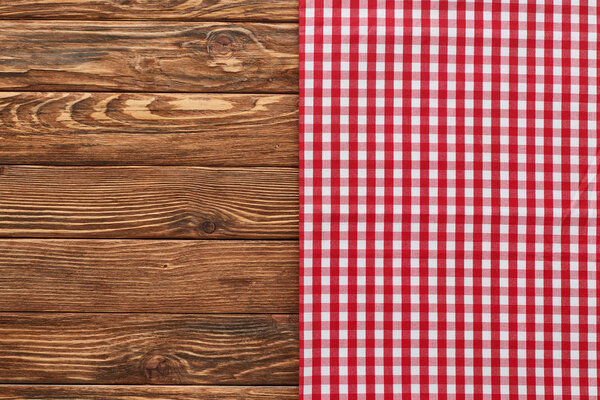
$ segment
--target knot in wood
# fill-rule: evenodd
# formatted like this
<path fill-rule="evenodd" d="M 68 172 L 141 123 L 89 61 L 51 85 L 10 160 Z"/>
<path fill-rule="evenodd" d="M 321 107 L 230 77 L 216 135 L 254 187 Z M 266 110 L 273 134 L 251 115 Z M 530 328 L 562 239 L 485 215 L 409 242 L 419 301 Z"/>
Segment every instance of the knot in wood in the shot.
<path fill-rule="evenodd" d="M 235 51 L 239 50 L 239 44 L 235 40 L 233 36 L 225 32 L 220 32 L 210 36 L 207 43 L 207 49 L 209 53 L 214 56 L 220 57 L 224 57 L 231 56 Z"/>
<path fill-rule="evenodd" d="M 159 61 L 155 58 L 147 56 L 143 56 L 145 57 L 140 57 L 135 60 L 134 67 L 135 70 L 141 73 L 162 73 Z"/>
<path fill-rule="evenodd" d="M 206 233 L 210 234 L 214 232 L 216 230 L 216 226 L 213 222 L 209 221 L 205 221 L 202 225 L 202 230 Z"/>
<path fill-rule="evenodd" d="M 172 368 L 171 368 L 169 359 L 165 357 L 161 356 L 152 356 L 145 362 L 144 367 L 144 372 L 147 378 L 150 380 L 167 376 Z"/>

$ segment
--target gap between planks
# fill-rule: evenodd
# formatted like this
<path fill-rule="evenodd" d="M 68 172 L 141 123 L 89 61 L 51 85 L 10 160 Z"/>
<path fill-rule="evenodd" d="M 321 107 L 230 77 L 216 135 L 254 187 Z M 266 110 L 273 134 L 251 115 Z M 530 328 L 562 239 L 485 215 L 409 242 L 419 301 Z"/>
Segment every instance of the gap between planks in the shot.
<path fill-rule="evenodd" d="M 256 239 L 240 238 L 184 238 L 170 237 L 157 239 L 150 237 L 125 237 L 121 238 L 109 237 L 79 237 L 75 236 L 71 237 L 67 236 L 62 237 L 50 236 L 46 237 L 42 236 L 0 236 L 0 240 L 6 239 L 9 240 L 29 240 L 33 239 L 46 240 L 54 240 L 58 239 L 65 240 L 82 240 L 87 241 L 108 240 L 131 241 L 154 241 L 159 240 L 163 242 L 176 241 L 190 242 L 199 241 L 211 242 L 214 241 L 225 241 L 234 243 L 237 242 L 245 242 L 254 240 Z M 267 242 L 281 242 L 298 243 L 300 239 L 281 238 L 283 239 L 273 238 L 261 238 L 256 240 Z"/>
<path fill-rule="evenodd" d="M 224 385 L 217 386 L 199 385 L 180 386 L 120 385 L 97 385 L 81 384 L 65 385 L 31 384 L 27 385 L 15 384 L 0 385 L 0 400 L 50 399 L 55 400 L 67 399 L 108 400 L 114 399 L 125 400 L 155 399 L 160 400 L 238 400 L 242 399 L 249 400 L 298 400 L 299 386 L 264 385 L 258 386 L 246 386 Z"/>
<path fill-rule="evenodd" d="M 242 24 L 245 23 L 268 24 L 274 25 L 281 24 L 298 24 L 300 19 L 284 19 L 280 20 L 258 19 L 225 19 L 221 18 L 203 19 L 163 18 L 159 20 L 150 18 L 130 19 L 79 19 L 75 18 L 65 19 L 57 19 L 47 20 L 41 17 L 37 18 L 30 17 L 26 18 L 8 18 L 0 16 L 0 21 L 15 22 L 23 21 L 28 22 L 49 21 L 72 22 L 104 22 L 108 23 L 115 22 L 132 23 L 141 22 L 152 23 L 158 25 L 162 23 L 228 23 L 233 24 L 238 23 Z"/>
<path fill-rule="evenodd" d="M 0 89 L 0 94 L 19 92 L 26 93 L 69 93 L 78 94 L 93 93 L 108 94 L 112 93 L 119 94 L 165 94 L 198 95 L 292 95 L 299 96 L 299 90 L 286 92 L 285 91 L 277 92 L 213 92 L 191 91 L 163 91 L 157 90 L 137 91 L 113 89 L 109 90 L 96 90 L 92 89 L 88 90 L 64 90 L 58 89 L 54 90 L 40 90 L 25 88 L 16 90 L 12 89 Z"/>

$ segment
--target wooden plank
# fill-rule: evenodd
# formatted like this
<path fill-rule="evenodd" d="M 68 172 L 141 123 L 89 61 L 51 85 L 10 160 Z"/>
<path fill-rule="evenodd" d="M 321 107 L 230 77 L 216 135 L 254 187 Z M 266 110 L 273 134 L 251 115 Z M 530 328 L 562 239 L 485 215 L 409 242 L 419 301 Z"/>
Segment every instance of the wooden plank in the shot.
<path fill-rule="evenodd" d="M 94 20 L 138 20 L 142 19 L 163 20 L 210 20 L 247 21 L 257 20 L 279 22 L 298 20 L 298 0 L 263 0 L 259 1 L 249 0 L 163 0 L 141 1 L 114 0 L 4 0 L 0 4 L 0 19 L 71 19 Z"/>
<path fill-rule="evenodd" d="M 259 386 L 243 387 L 221 386 L 134 386 L 112 385 L 107 386 L 73 385 L 0 385 L 0 400 L 28 400 L 32 399 L 47 400 L 72 400 L 76 399 L 87 400 L 139 400 L 143 399 L 156 400 L 282 400 L 298 400 L 298 388 L 290 386 Z"/>
<path fill-rule="evenodd" d="M 291 400 L 298 400 L 298 388 L 289 386 L 262 386 L 243 387 L 221 386 L 130 386 L 114 385 L 106 386 L 72 385 L 0 385 L 0 400 L 28 400 L 32 399 L 47 400 L 71 400 L 75 399 L 88 400 L 139 400 L 143 399 L 156 400 Z"/>
<path fill-rule="evenodd" d="M 5 166 L 0 173 L 0 237 L 83 238 L 192 238 L 294 239 L 298 237 L 298 170 L 290 168 L 215 168 L 193 167 L 59 167 Z"/>
<path fill-rule="evenodd" d="M 128 312 L 251 313 L 298 313 L 298 242 L 256 241 L 178 241 L 130 240 L 5 240 L 0 240 L 0 311 Z"/>
<path fill-rule="evenodd" d="M 298 91 L 298 24 L 214 23 L 185 23 L 119 22 L 1 21 L 0 29 L 0 90 L 77 91 L 145 91 L 170 92 L 241 92 L 282 93 Z"/>
<path fill-rule="evenodd" d="M 75 93 L 8 92 L 0 94 L 0 164 L 91 165 L 191 165 L 218 166 L 298 166 L 298 97 L 294 95 L 175 94 L 107 93 Z"/>
<path fill-rule="evenodd" d="M 224 315 L 218 316 L 158 314 L 29 314 L 25 313 L 11 314 L 0 313 L 0 383 L 121 384 L 173 384 L 298 385 L 298 315 Z"/>

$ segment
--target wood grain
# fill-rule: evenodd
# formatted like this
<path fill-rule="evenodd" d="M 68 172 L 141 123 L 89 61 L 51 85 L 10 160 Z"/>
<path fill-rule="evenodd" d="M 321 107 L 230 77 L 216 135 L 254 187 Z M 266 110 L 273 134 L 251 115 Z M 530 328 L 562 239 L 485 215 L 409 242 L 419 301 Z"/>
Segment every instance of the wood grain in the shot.
<path fill-rule="evenodd" d="M 28 400 L 32 399 L 47 400 L 143 400 L 231 400 L 298 400 L 298 388 L 289 386 L 249 387 L 213 386 L 131 386 L 113 385 L 107 386 L 71 385 L 0 385 L 0 400 Z"/>
<path fill-rule="evenodd" d="M 298 97 L 294 95 L 149 94 L 133 93 L 78 93 L 0 92 L 0 164 L 85 165 L 189 165 L 212 166 L 298 166 Z"/>
<path fill-rule="evenodd" d="M 5 239 L 0 241 L 0 311 L 131 312 L 248 313 L 298 313 L 298 243 L 270 241 L 189 241 L 119 240 L 16 240 Z"/>
<path fill-rule="evenodd" d="M 159 314 L 0 314 L 0 382 L 4 383 L 169 384 L 298 385 L 298 315 L 232 315 L 214 316 Z"/>
<path fill-rule="evenodd" d="M 156 0 L 150 1 L 142 0 L 4 0 L 0 4 L 0 19 L 72 19 L 95 20 L 117 20 L 121 19 L 132 20 L 148 19 L 155 20 L 213 20 L 248 21 L 257 20 L 279 22 L 298 20 L 298 0 Z"/>
<path fill-rule="evenodd" d="M 298 235 L 298 170 L 289 168 L 215 168 L 193 167 L 51 167 L 5 166 L 0 173 L 0 237 L 83 238 L 189 238 L 297 239 Z"/>
<path fill-rule="evenodd" d="M 298 24 L 206 23 L 96 22 L 24 21 L 1 21 L 0 29 L 0 90 L 65 91 L 143 91 L 170 92 L 223 92 L 294 93 L 298 91 Z"/>
<path fill-rule="evenodd" d="M 242 387 L 220 386 L 134 386 L 112 385 L 108 386 L 70 385 L 0 385 L 0 400 L 28 400 L 32 399 L 47 400 L 149 400 L 267 400 L 298 400 L 298 388 L 289 386 L 266 386 Z"/>

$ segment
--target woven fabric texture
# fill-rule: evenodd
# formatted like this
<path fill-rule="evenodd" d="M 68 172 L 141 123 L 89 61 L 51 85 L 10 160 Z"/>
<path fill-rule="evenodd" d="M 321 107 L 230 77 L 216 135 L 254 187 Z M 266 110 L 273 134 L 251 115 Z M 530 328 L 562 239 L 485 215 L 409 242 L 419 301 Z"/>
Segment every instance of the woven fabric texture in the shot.
<path fill-rule="evenodd" d="M 597 1 L 348 1 L 303 0 L 300 5 L 301 285 L 301 399 L 598 399 L 598 192 Z"/>

